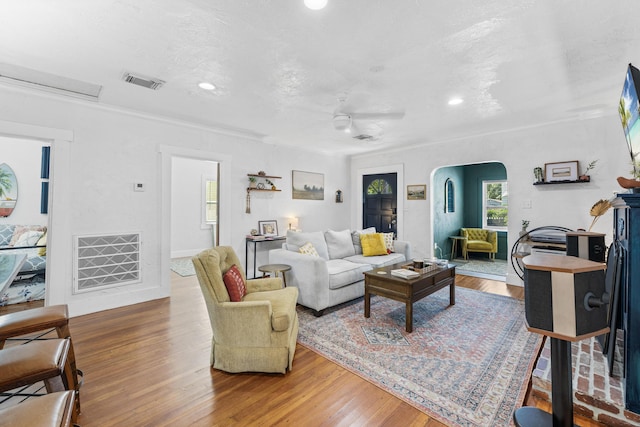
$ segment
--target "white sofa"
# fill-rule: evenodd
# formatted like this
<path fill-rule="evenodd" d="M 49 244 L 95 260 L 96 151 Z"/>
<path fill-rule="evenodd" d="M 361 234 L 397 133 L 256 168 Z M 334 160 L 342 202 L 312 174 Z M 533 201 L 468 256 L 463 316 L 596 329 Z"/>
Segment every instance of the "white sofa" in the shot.
<path fill-rule="evenodd" d="M 364 230 L 354 231 L 346 230 L 340 231 L 294 232 L 289 230 L 282 248 L 269 251 L 269 263 L 290 265 L 292 269 L 287 272 L 287 286 L 296 286 L 299 291 L 298 303 L 313 310 L 316 316 L 322 315 L 324 309 L 364 296 L 364 272 L 380 267 L 402 262 L 411 259 L 411 248 L 408 242 L 393 240 L 393 253 L 375 256 L 364 256 L 360 242 L 360 233 L 375 233 L 374 227 Z M 312 256 L 298 252 L 300 247 L 311 242 L 319 256 Z"/>

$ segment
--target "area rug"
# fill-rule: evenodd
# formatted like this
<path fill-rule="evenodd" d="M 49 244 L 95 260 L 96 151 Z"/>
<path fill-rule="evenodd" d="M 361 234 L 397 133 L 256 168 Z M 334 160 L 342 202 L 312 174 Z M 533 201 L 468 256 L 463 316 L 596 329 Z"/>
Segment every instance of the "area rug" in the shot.
<path fill-rule="evenodd" d="M 192 262 L 191 257 L 187 257 L 183 258 L 175 258 L 170 260 L 170 266 L 171 270 L 184 277 L 195 275 L 195 270 Z"/>
<path fill-rule="evenodd" d="M 399 302 L 374 295 L 371 300 L 371 317 L 367 319 L 363 317 L 363 298 L 341 305 L 319 317 L 314 317 L 310 310 L 299 306 L 299 343 L 340 365 L 412 405 L 432 417 L 448 425 L 459 426 L 511 426 L 513 412 L 522 405 L 532 371 L 542 340 L 540 335 L 529 333 L 525 327 L 523 302 L 512 298 L 456 287 L 456 304 L 449 307 L 449 291 L 447 287 L 414 304 L 413 333 L 405 332 L 405 305 Z"/>
<path fill-rule="evenodd" d="M 498 280 L 506 280 L 507 271 L 508 265 L 506 260 L 496 259 L 492 261 L 487 258 L 483 259 L 477 259 L 471 258 L 467 260 L 459 259 L 454 259 L 451 263 L 456 265 L 456 273 L 459 274 L 481 277 Z"/>

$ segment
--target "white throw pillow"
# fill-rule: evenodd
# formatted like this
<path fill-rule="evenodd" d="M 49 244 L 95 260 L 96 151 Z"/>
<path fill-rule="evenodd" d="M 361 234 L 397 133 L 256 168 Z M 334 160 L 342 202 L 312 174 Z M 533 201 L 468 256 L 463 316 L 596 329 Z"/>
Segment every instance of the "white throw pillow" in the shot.
<path fill-rule="evenodd" d="M 328 248 L 324 237 L 324 233 L 320 231 L 314 232 L 294 232 L 288 229 L 286 237 L 286 244 L 300 248 L 307 243 L 310 242 L 316 250 L 319 256 L 325 260 L 329 260 Z"/>
<path fill-rule="evenodd" d="M 325 232 L 325 238 L 327 245 L 330 259 L 341 259 L 350 256 L 355 255 L 355 251 L 350 231 L 350 230 L 337 231 L 329 230 Z"/>
<path fill-rule="evenodd" d="M 308 242 L 299 248 L 299 252 L 306 255 L 317 257 L 319 257 L 319 256 L 316 250 L 313 245 L 309 242 Z"/>
<path fill-rule="evenodd" d="M 33 246 L 37 243 L 40 238 L 44 233 L 37 231 L 26 231 L 20 235 L 16 242 L 14 246 L 17 247 L 29 246 Z"/>
<path fill-rule="evenodd" d="M 382 233 L 383 235 L 384 241 L 386 248 L 389 252 L 395 252 L 393 243 L 394 239 L 394 233 L 390 232 L 392 233 Z"/>

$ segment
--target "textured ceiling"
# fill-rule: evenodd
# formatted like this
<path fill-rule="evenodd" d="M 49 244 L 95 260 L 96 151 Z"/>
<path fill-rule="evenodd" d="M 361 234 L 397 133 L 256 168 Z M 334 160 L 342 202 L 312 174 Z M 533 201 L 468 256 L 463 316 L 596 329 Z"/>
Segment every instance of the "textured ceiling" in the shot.
<path fill-rule="evenodd" d="M 617 105 L 628 62 L 640 62 L 640 27 L 637 23 L 638 1 L 630 0 L 614 1 L 452 0 L 447 2 L 420 0 L 331 0 L 323 11 L 305 9 L 302 0 L 23 0 L 3 2 L 0 18 L 0 61 L 103 86 L 99 103 L 241 132 L 271 144 L 304 146 L 310 149 L 349 154 L 441 141 L 559 121 L 617 113 Z M 402 120 L 370 119 L 354 121 L 355 133 L 336 132 L 331 119 L 336 110 L 357 113 L 404 113 Z M 125 83 L 120 79 L 125 70 L 167 81 L 160 90 L 154 91 Z M 196 86 L 205 79 L 219 87 L 207 93 Z M 351 137 L 362 132 L 376 137 L 377 141 L 359 141 Z M 450 106 L 446 102 L 455 95 L 464 98 L 462 105 Z"/>

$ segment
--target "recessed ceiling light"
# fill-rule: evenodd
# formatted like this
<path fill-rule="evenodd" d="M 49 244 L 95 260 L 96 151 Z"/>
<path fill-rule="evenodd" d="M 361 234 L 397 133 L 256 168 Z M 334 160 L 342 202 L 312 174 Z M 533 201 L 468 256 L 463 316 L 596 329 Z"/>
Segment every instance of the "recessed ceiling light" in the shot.
<path fill-rule="evenodd" d="M 312 10 L 319 10 L 324 8 L 327 4 L 327 0 L 304 0 L 304 2 L 305 6 Z"/>
<path fill-rule="evenodd" d="M 217 87 L 213 84 L 208 82 L 202 82 L 197 85 L 202 89 L 211 91 L 215 89 Z"/>
<path fill-rule="evenodd" d="M 458 105 L 464 102 L 462 98 L 453 98 L 448 101 L 449 106 L 450 105 Z"/>

